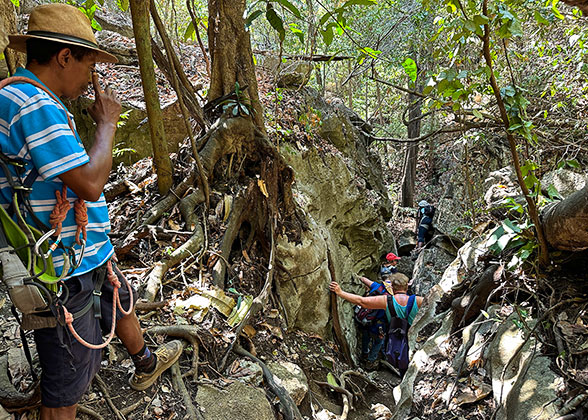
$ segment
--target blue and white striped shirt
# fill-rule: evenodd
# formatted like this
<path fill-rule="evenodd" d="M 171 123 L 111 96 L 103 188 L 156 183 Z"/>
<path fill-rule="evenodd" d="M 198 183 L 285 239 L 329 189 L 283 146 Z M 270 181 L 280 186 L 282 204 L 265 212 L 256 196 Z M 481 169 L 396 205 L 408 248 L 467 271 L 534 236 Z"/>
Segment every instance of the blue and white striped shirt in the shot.
<path fill-rule="evenodd" d="M 56 203 L 55 191 L 62 191 L 63 185 L 59 175 L 89 162 L 89 158 L 77 133 L 72 133 L 64 109 L 44 91 L 30 84 L 13 83 L 0 90 L 0 149 L 8 157 L 24 161 L 26 170 L 22 176 L 22 182 L 34 166 L 39 174 L 33 185 L 29 199 L 35 215 L 49 227 L 49 217 Z M 73 273 L 77 276 L 86 273 L 105 263 L 113 255 L 113 247 L 108 237 L 110 230 L 110 223 L 105 199 L 102 194 L 97 202 L 86 202 L 88 216 L 87 241 L 84 257 L 79 268 Z M 68 188 L 67 197 L 71 207 L 62 225 L 62 242 L 67 248 L 75 242 L 76 225 L 73 204 L 78 199 L 74 192 Z M 0 169 L 0 204 L 7 208 L 12 201 L 12 192 L 4 173 Z M 61 273 L 64 261 L 59 247 L 52 256 L 57 275 Z M 32 72 L 19 68 L 14 76 L 24 76 L 43 84 Z M 75 254 L 79 258 L 80 246 L 74 245 Z M 35 226 L 31 218 L 27 216 L 27 222 Z M 10 167 L 14 177 L 14 168 Z M 72 121 L 74 117 L 68 113 Z"/>

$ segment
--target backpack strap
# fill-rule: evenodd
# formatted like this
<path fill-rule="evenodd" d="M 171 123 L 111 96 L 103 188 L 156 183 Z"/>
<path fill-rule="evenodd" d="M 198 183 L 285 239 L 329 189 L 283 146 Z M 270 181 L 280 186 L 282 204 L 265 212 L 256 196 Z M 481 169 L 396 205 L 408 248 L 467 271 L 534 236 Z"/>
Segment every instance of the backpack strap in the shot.
<path fill-rule="evenodd" d="M 397 316 L 396 311 L 394 307 L 394 302 L 393 295 L 387 295 L 387 299 L 386 312 L 387 322 L 388 320 L 389 324 L 393 316 L 390 310 L 391 307 L 394 312 L 394 316 Z"/>
<path fill-rule="evenodd" d="M 411 295 L 408 300 L 408 302 L 406 308 L 406 314 L 405 312 L 407 323 L 408 321 L 410 312 L 411 312 L 415 302 L 416 298 L 416 296 L 415 295 Z"/>

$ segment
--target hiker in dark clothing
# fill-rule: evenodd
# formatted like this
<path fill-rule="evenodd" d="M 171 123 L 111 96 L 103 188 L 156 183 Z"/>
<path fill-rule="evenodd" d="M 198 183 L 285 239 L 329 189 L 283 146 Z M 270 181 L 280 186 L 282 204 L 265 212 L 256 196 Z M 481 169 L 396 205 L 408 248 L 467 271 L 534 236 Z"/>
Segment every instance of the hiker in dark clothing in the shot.
<path fill-rule="evenodd" d="M 361 353 L 361 362 L 365 363 L 366 369 L 371 370 L 375 368 L 377 358 L 384 343 L 385 335 L 388 328 L 388 324 L 385 310 L 373 310 L 365 309 L 362 311 L 356 311 L 356 320 L 362 336 Z M 384 295 L 388 294 L 384 284 L 372 281 L 365 277 L 359 277 L 360 281 L 368 288 L 368 296 Z"/>
<path fill-rule="evenodd" d="M 418 203 L 419 207 L 417 218 L 417 245 L 415 250 L 419 251 L 432 239 L 434 231 L 433 224 L 433 219 L 435 211 L 435 207 L 430 204 L 427 201 L 423 200 Z"/>
<path fill-rule="evenodd" d="M 57 222 L 51 222 L 54 212 L 60 210 L 59 232 L 64 233 L 52 242 L 56 247 L 59 241 L 72 253 L 53 253 L 52 261 L 57 275 L 63 274 L 59 280 L 67 300 L 59 304 L 60 321 L 68 325 L 46 326 L 33 330 L 42 370 L 40 420 L 75 420 L 77 404 L 101 366 L 102 333 L 111 330 L 118 336 L 130 355 L 135 367 L 129 382 L 134 390 L 145 390 L 182 355 L 183 345 L 179 340 L 169 341 L 152 352 L 145 342 L 138 319 L 133 308 L 132 288 L 116 268 L 114 250 L 108 236 L 110 224 L 106 202 L 102 193 L 112 167 L 112 148 L 121 106 L 114 92 L 109 88 L 101 90 L 95 68 L 96 62 L 117 62 L 115 57 L 99 48 L 87 16 L 77 8 L 66 4 L 52 3 L 35 7 L 30 14 L 27 35 L 10 35 L 8 48 L 27 53 L 27 69 L 19 68 L 12 79 L 4 80 L 0 95 L 0 149 L 7 157 L 21 162 L 26 171 L 25 176 L 32 174 L 34 179 L 29 198 L 34 215 L 46 226 L 52 226 L 57 236 Z M 59 98 L 74 99 L 85 93 L 93 81 L 95 101 L 87 110 L 97 127 L 92 148 L 86 151 L 72 121 L 72 117 Z M 6 207 L 12 200 L 7 179 L 14 175 L 10 169 L 0 179 L 0 203 Z M 77 220 L 78 210 L 70 205 L 81 202 L 80 213 L 85 213 L 85 222 Z M 77 264 L 69 264 L 70 254 L 77 255 Z M 37 223 L 28 212 L 27 223 Z"/>

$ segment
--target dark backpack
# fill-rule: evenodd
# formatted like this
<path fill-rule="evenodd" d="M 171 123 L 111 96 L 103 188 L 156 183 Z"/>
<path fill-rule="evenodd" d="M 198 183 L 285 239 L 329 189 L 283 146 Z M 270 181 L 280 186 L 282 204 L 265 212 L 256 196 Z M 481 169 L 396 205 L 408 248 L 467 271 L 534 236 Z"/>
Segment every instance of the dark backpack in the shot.
<path fill-rule="evenodd" d="M 354 318 L 356 322 L 363 326 L 369 326 L 373 325 L 375 321 L 379 318 L 379 309 L 369 309 L 356 305 L 354 312 Z M 380 283 L 374 282 L 371 287 L 368 296 L 379 295 L 386 293 L 386 290 L 384 285 Z"/>
<path fill-rule="evenodd" d="M 416 297 L 415 295 L 411 295 L 406 306 L 405 318 L 399 318 L 394 308 L 393 296 L 388 296 L 386 314 L 390 323 L 388 331 L 385 354 L 388 362 L 400 371 L 403 376 L 406 371 L 409 363 L 409 350 L 407 334 L 410 326 L 408 322 L 408 317 L 414 305 Z M 394 309 L 394 316 L 392 316 L 390 308 Z"/>
<path fill-rule="evenodd" d="M 436 209 L 435 208 L 433 205 L 428 205 L 423 207 L 422 207 L 424 215 L 429 217 L 432 218 L 434 217 Z"/>

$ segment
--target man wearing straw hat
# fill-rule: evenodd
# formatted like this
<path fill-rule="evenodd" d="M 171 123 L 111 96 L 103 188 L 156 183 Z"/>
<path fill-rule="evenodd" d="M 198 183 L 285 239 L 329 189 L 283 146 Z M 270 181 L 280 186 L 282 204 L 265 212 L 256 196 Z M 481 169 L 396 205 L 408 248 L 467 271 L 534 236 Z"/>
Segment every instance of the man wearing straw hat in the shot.
<path fill-rule="evenodd" d="M 0 90 L 0 148 L 3 154 L 24 164 L 26 175 L 33 173 L 34 179 L 29 199 L 34 215 L 47 226 L 53 226 L 52 211 L 60 199 L 67 204 L 60 224 L 61 240 L 78 258 L 76 271 L 68 271 L 63 286 L 69 290 L 69 297 L 62 311 L 77 315 L 64 318 L 69 330 L 62 326 L 35 329 L 34 334 L 42 370 L 41 381 L 41 420 L 75 420 L 77 404 L 100 367 L 102 332 L 113 328 L 131 355 L 136 369 L 129 383 L 134 390 L 145 390 L 180 357 L 184 346 L 177 340 L 168 342 L 152 353 L 146 346 L 133 307 L 132 290 L 128 284 L 118 289 L 117 280 L 125 279 L 111 261 L 114 251 L 107 235 L 110 229 L 107 207 L 102 192 L 112 166 L 112 147 L 121 105 L 111 88 L 101 89 L 93 66 L 98 62 L 117 62 L 116 58 L 98 47 L 88 18 L 77 8 L 64 4 L 49 4 L 36 7 L 30 16 L 26 35 L 11 35 L 8 47 L 28 54 L 26 69 L 19 68 L 12 79 Z M 92 82 L 96 100 L 87 110 L 97 126 L 93 147 L 86 152 L 75 129 L 73 119 L 59 98 L 75 99 L 85 92 Z M 81 249 L 78 229 L 81 223 L 69 204 L 77 199 L 86 200 L 87 214 L 84 237 L 85 253 Z M 9 204 L 12 199 L 6 180 L 0 178 L 0 204 Z M 53 256 L 56 274 L 66 270 L 66 254 Z M 121 303 L 115 312 L 113 301 Z M 93 309 L 83 313 L 80 307 Z M 100 286 L 108 272 L 108 280 Z"/>

